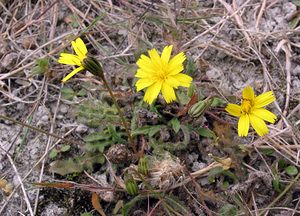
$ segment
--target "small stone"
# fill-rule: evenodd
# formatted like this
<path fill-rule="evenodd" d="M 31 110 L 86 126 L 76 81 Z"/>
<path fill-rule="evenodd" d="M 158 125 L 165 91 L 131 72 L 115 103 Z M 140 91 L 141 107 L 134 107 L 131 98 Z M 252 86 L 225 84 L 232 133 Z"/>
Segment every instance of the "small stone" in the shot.
<path fill-rule="evenodd" d="M 48 125 L 49 121 L 49 119 L 48 115 L 43 115 L 39 120 L 37 123 L 38 126 L 44 126 Z"/>
<path fill-rule="evenodd" d="M 207 69 L 206 74 L 209 79 L 216 79 L 220 77 L 221 75 L 222 77 L 222 72 L 216 68 L 212 68 L 208 70 Z"/>
<path fill-rule="evenodd" d="M 1 63 L 2 67 L 6 68 L 7 69 L 11 69 L 15 64 L 17 60 L 18 56 L 16 53 L 10 53 L 6 55 L 3 59 Z"/>
<path fill-rule="evenodd" d="M 63 115 L 59 115 L 61 114 L 57 115 L 56 119 L 57 118 L 59 120 L 65 119 L 65 116 Z"/>
<path fill-rule="evenodd" d="M 67 214 L 67 210 L 66 208 L 62 208 L 57 205 L 53 203 L 49 204 L 49 205 L 45 207 L 45 209 L 41 214 L 41 216 L 50 216 L 63 215 Z"/>
<path fill-rule="evenodd" d="M 25 109 L 25 107 L 24 103 L 18 103 L 17 106 L 17 110 L 19 110 L 20 111 Z"/>
<path fill-rule="evenodd" d="M 62 104 L 60 106 L 59 112 L 60 110 L 60 113 L 64 114 L 68 113 L 69 107 L 68 105 Z"/>
<path fill-rule="evenodd" d="M 15 175 L 13 177 L 12 183 L 14 187 L 15 187 L 19 186 L 20 182 L 18 177 L 19 176 Z"/>
<path fill-rule="evenodd" d="M 291 75 L 298 76 L 296 75 L 300 75 L 300 65 L 298 65 L 293 69 L 291 71 Z"/>
<path fill-rule="evenodd" d="M 75 128 L 76 133 L 83 134 L 87 132 L 88 131 L 88 127 L 82 124 L 79 124 L 76 129 Z"/>
<path fill-rule="evenodd" d="M 191 168 L 193 172 L 200 170 L 206 167 L 207 165 L 207 164 L 199 162 L 194 162 L 192 168 Z"/>
<path fill-rule="evenodd" d="M 110 191 L 102 191 L 104 192 L 99 192 L 98 195 L 100 196 L 101 200 L 103 200 L 107 202 L 110 202 L 114 201 L 114 192 Z M 95 180 L 96 178 L 98 182 L 101 187 L 112 187 L 107 181 L 107 175 L 105 174 L 100 174 L 102 175 L 95 176 Z"/>

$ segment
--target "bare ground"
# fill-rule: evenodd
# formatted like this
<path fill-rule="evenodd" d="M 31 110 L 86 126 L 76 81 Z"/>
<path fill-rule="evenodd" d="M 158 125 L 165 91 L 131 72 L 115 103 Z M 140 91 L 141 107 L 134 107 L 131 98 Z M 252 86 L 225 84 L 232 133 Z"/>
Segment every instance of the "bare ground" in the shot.
<path fill-rule="evenodd" d="M 103 130 L 104 124 L 89 121 L 78 114 L 78 107 L 87 101 L 111 103 L 103 86 L 89 73 L 80 73 L 64 85 L 60 81 L 72 68 L 57 64 L 59 52 L 70 51 L 70 41 L 77 36 L 81 36 L 94 56 L 102 62 L 105 73 L 128 119 L 139 113 L 140 125 L 150 125 L 163 124 L 173 118 L 168 114 L 183 105 L 176 103 L 167 106 L 159 99 L 157 109 L 149 111 L 149 107 L 139 105 L 143 95 L 135 92 L 134 84 L 135 62 L 140 54 L 153 47 L 161 51 L 164 46 L 172 44 L 176 52 L 184 51 L 192 65 L 186 64 L 197 90 L 203 96 L 215 95 L 227 102 L 238 102 L 241 95 L 241 89 L 250 84 L 258 94 L 268 90 L 273 90 L 277 101 L 268 108 L 279 117 L 275 125 L 269 125 L 270 133 L 261 139 L 253 132 L 246 138 L 238 138 L 236 128 L 236 119 L 226 114 L 221 106 L 210 109 L 201 119 L 195 120 L 185 116 L 178 118 L 182 124 L 210 128 L 219 138 L 215 141 L 191 132 L 186 146 L 169 150 L 184 168 L 182 178 L 161 194 L 174 196 L 183 207 L 167 212 L 165 205 L 160 205 L 163 201 L 155 196 L 136 203 L 128 215 L 300 215 L 299 157 L 300 153 L 300 80 L 299 1 L 238 0 L 228 1 L 72 1 L 18 1 L 0 0 L 0 115 L 9 117 L 17 121 L 0 118 L 0 215 L 79 215 L 89 211 L 93 215 L 98 215 L 91 197 L 91 188 L 71 189 L 45 188 L 41 189 L 31 183 L 41 182 L 72 181 L 83 185 L 94 184 L 101 188 L 118 186 L 109 162 L 105 162 L 83 172 L 65 175 L 54 174 L 50 168 L 54 161 L 83 155 L 85 151 L 84 137 L 90 133 Z M 123 192 L 106 192 L 98 193 L 103 210 L 102 214 L 111 215 L 122 214 L 118 207 L 134 198 Z M 197 175 L 189 183 L 181 184 L 190 175 L 204 169 L 214 163 L 215 158 L 231 158 L 232 166 L 229 171 L 236 177 L 224 174 L 217 175 L 214 182 L 208 181 L 208 173 Z M 181 131 L 176 135 L 168 127 L 163 127 L 155 139 L 169 144 L 184 140 L 185 133 Z M 118 176 L 123 179 L 123 169 L 137 162 L 133 159 L 113 168 Z M 60 152 L 55 158 L 48 157 L 53 149 L 60 149 L 67 144 L 71 146 L 71 150 Z M 138 137 L 137 142 L 140 149 L 144 142 L 150 146 L 150 139 Z M 290 165 L 299 170 L 295 175 L 288 175 L 286 169 Z M 45 58 L 49 63 L 46 68 L 39 66 L 36 60 Z M 153 155 L 153 145 L 145 154 Z"/>

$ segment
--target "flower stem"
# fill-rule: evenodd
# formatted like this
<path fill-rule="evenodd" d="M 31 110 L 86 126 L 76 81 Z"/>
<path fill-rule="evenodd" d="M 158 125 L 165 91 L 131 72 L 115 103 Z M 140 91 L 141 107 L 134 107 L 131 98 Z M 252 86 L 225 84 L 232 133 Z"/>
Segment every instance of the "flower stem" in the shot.
<path fill-rule="evenodd" d="M 137 150 L 135 145 L 134 142 L 134 141 L 129 130 L 129 129 L 128 125 L 124 117 L 124 115 L 119 105 L 118 104 L 116 99 L 107 81 L 104 76 L 99 76 L 103 82 L 109 93 L 117 109 L 123 125 L 125 129 L 128 136 L 129 142 L 130 140 L 131 147 L 136 154 Z"/>

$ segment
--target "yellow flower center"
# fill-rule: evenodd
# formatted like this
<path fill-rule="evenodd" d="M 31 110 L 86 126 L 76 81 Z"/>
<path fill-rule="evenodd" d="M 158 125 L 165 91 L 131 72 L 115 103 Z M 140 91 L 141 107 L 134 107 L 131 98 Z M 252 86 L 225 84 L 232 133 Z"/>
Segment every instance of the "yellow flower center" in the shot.
<path fill-rule="evenodd" d="M 167 72 L 165 70 L 161 70 L 158 74 L 158 78 L 161 80 L 165 81 L 167 78 Z"/>
<path fill-rule="evenodd" d="M 249 114 L 251 112 L 252 104 L 250 100 L 244 99 L 242 100 L 241 109 L 243 114 Z"/>

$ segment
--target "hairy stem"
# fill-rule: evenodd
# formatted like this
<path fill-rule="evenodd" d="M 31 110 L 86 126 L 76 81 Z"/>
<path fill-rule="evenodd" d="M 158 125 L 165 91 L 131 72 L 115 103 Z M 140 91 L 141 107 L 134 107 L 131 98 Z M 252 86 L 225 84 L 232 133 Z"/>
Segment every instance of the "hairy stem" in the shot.
<path fill-rule="evenodd" d="M 137 150 L 135 145 L 134 142 L 134 141 L 131 135 L 128 125 L 126 121 L 123 113 L 119 105 L 118 104 L 116 99 L 111 89 L 104 76 L 99 76 L 103 82 L 109 93 L 117 109 L 123 125 L 125 129 L 128 136 L 129 142 L 130 140 L 131 147 L 136 154 Z"/>

